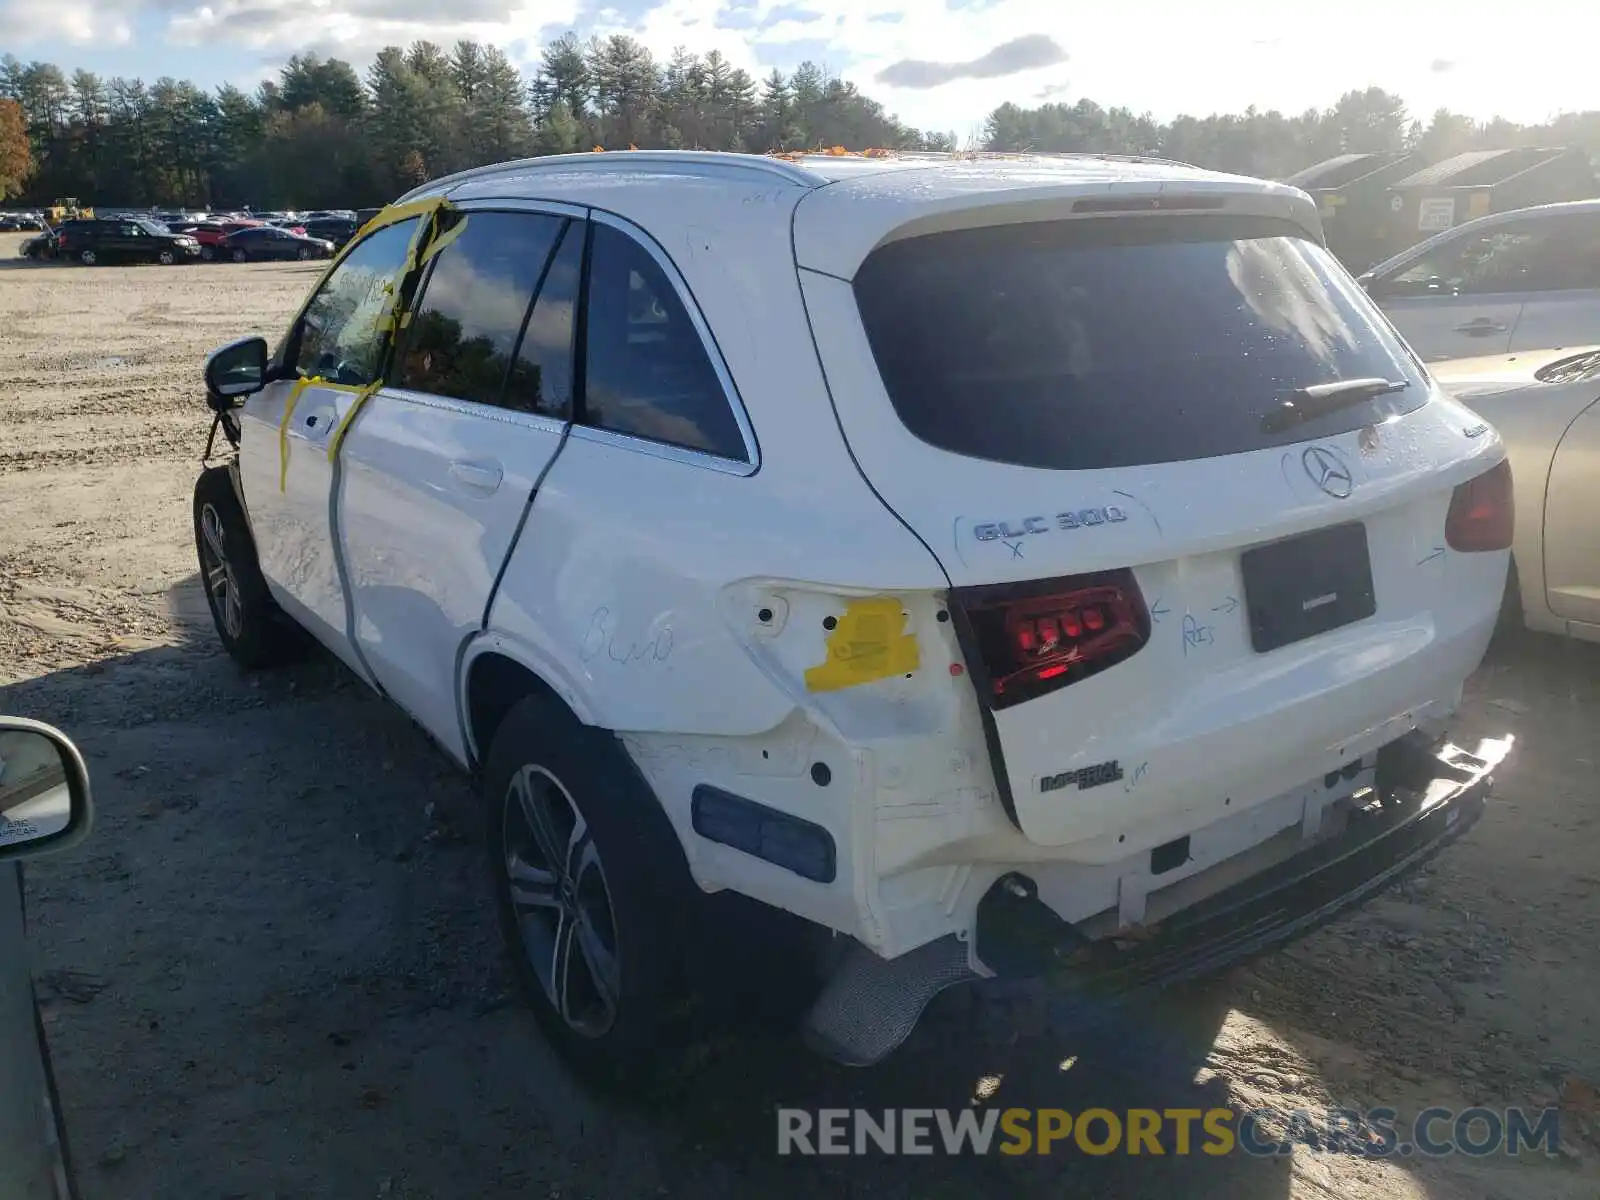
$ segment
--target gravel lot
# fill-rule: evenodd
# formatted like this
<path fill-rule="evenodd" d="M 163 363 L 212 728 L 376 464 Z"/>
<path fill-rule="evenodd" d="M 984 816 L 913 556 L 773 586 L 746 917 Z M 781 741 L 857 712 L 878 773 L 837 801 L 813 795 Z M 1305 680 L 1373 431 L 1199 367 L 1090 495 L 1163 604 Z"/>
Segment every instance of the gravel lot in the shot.
<path fill-rule="evenodd" d="M 479 865 L 472 793 L 411 725 L 322 660 L 254 679 L 240 676 L 217 649 L 194 574 L 188 498 L 208 425 L 198 374 L 206 350 L 246 331 L 274 335 L 321 268 L 291 265 L 104 268 L 33 266 L 14 258 L 16 237 L 0 238 L 0 710 L 57 722 L 81 743 L 95 776 L 100 825 L 84 848 L 28 872 L 37 972 L 85 1197 L 775 1197 L 1114 1196 L 1531 1198 L 1600 1196 L 1600 1004 L 1600 802 L 1594 782 L 1600 677 L 1598 649 L 1529 638 L 1497 649 L 1471 685 L 1466 730 L 1519 736 L 1490 815 L 1425 875 L 1330 929 L 1207 988 L 1167 999 L 1142 1017 L 1148 1041 L 1121 1051 L 1053 1029 L 1026 992 L 1004 1005 L 945 1003 L 892 1062 L 866 1073 L 833 1068 L 780 1041 L 722 1049 L 664 1105 L 619 1108 L 587 1096 L 564 1075 L 508 991 Z M 784 1159 L 776 1157 L 773 1106 L 962 1106 L 982 1076 L 1004 1077 L 996 1101 L 1007 1105 L 1292 1108 L 1565 1103 L 1561 1156 L 1382 1162 L 1302 1152 L 1280 1161 L 1188 1158 Z M 1152 1046 L 1168 1066 L 1163 1084 L 1148 1071 Z"/>

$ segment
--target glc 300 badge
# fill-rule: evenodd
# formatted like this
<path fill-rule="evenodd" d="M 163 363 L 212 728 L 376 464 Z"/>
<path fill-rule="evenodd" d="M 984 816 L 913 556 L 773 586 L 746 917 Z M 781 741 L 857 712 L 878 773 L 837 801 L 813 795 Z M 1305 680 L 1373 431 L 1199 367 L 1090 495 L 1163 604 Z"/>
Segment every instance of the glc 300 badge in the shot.
<path fill-rule="evenodd" d="M 1124 509 L 1111 505 L 1057 513 L 1054 517 L 1032 516 L 1013 521 L 985 522 L 974 526 L 974 536 L 979 540 L 1015 539 L 1030 535 L 1047 533 L 1056 530 L 1069 530 L 1127 521 Z"/>

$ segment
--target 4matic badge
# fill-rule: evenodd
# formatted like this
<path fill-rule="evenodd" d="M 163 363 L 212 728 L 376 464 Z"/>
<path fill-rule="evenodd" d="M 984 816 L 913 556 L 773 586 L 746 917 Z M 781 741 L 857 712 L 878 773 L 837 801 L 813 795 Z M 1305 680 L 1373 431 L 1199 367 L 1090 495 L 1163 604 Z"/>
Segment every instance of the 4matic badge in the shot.
<path fill-rule="evenodd" d="M 1058 530 L 1069 530 L 1127 521 L 1127 516 L 1124 510 L 1114 505 L 1059 512 L 1052 519 L 1041 516 L 1030 516 L 1015 520 L 979 523 L 974 526 L 974 536 L 979 540 L 1015 539 L 1034 534 L 1042 534 Z"/>

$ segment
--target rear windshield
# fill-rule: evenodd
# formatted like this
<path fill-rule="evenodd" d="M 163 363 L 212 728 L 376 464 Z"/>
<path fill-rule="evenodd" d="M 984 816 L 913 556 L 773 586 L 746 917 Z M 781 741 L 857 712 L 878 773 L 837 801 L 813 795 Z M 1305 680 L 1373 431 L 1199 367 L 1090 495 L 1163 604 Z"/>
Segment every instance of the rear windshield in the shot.
<path fill-rule="evenodd" d="M 1051 469 L 1110 468 L 1226 455 L 1345 432 L 1421 406 L 1428 396 L 1424 374 L 1360 289 L 1328 252 L 1292 223 L 1257 217 L 1211 215 L 1096 218 L 962 230 L 891 242 L 867 257 L 854 284 L 861 315 L 887 391 L 904 425 L 933 445 L 968 456 Z M 1264 414 L 1309 384 L 1377 377 L 1409 386 L 1271 434 L 1260 427 Z"/>

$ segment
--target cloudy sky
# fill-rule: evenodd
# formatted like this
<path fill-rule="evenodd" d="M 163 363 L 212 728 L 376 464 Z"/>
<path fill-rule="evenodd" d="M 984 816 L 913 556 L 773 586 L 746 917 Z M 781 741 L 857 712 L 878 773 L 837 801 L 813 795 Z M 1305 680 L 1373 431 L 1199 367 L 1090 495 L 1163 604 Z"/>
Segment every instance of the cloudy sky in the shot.
<path fill-rule="evenodd" d="M 1153 112 L 1156 116 L 1275 107 L 1288 111 L 1329 104 L 1346 88 L 1379 85 L 1398 92 L 1418 114 L 1444 105 L 1468 114 L 1534 121 L 1563 110 L 1600 107 L 1600 92 L 1586 38 L 1575 36 L 1573 0 L 1519 0 L 1514 19 L 1478 20 L 1462 4 L 1430 0 L 1347 0 L 1317 5 L 1271 0 L 1151 0 L 1117 5 L 1064 0 L 0 0 L 0 50 L 108 74 L 187 77 L 210 87 L 227 80 L 251 87 L 293 52 L 308 48 L 348 58 L 363 68 L 375 47 L 424 37 L 445 43 L 468 36 L 500 45 L 519 63 L 532 66 L 542 44 L 563 32 L 633 34 L 663 58 L 678 43 L 703 52 L 714 47 L 757 75 L 812 59 L 856 82 L 913 125 L 969 135 L 996 103 L 1084 97 Z"/>

